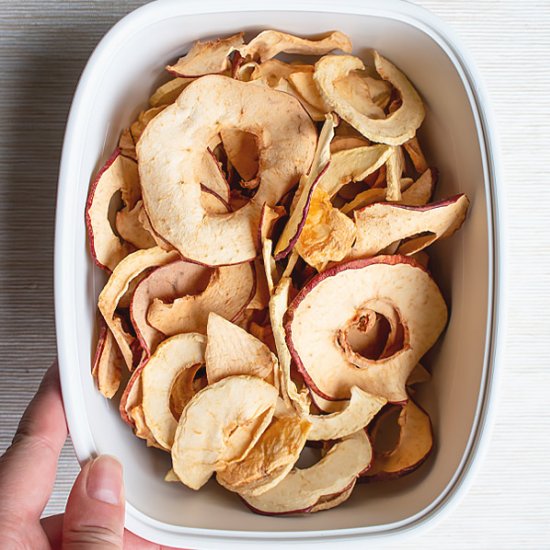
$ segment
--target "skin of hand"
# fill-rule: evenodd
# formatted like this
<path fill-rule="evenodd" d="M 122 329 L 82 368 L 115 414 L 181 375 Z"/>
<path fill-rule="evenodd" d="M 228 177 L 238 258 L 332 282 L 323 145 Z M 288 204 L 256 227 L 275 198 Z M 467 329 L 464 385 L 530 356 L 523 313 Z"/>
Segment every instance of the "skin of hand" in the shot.
<path fill-rule="evenodd" d="M 65 513 L 41 519 L 41 515 L 47 503 L 53 488 L 59 455 L 68 434 L 61 395 L 57 365 L 53 364 L 47 372 L 36 395 L 30 403 L 21 420 L 12 444 L 0 459 L 0 547 L 4 550 L 94 550 L 171 550 L 166 547 L 148 542 L 124 530 L 124 515 L 125 505 L 122 466 L 115 458 L 105 455 L 89 460 L 83 467 L 70 493 Z"/>

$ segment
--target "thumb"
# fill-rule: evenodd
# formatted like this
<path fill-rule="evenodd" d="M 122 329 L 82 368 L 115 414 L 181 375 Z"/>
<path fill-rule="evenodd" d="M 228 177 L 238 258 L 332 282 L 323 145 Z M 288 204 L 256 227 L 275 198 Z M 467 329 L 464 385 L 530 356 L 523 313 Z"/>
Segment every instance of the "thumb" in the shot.
<path fill-rule="evenodd" d="M 92 460 L 85 465 L 77 478 L 69 496 L 63 524 L 63 550 L 91 550 L 95 549 L 110 550 L 121 550 L 123 545 L 124 521 L 124 494 L 122 474 L 122 467 L 118 461 L 112 457 L 105 455 Z"/>

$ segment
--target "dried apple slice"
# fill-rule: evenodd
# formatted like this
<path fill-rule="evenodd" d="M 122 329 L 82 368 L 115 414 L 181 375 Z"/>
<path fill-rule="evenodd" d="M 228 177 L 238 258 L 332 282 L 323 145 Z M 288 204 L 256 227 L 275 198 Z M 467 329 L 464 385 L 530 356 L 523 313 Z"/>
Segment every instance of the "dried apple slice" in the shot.
<path fill-rule="evenodd" d="M 371 480 L 389 479 L 403 476 L 417 469 L 428 457 L 433 447 L 433 436 L 432 427 L 429 415 L 420 408 L 413 400 L 409 399 L 402 409 L 397 421 L 400 429 L 398 442 L 396 447 L 388 453 L 375 454 L 372 466 L 365 474 L 366 479 Z"/>
<path fill-rule="evenodd" d="M 92 374 L 96 382 L 98 390 L 107 398 L 110 399 L 115 395 L 119 388 L 121 380 L 122 365 L 124 361 L 117 344 L 111 332 L 107 327 L 103 321 L 101 324 L 92 371 Z"/>
<path fill-rule="evenodd" d="M 403 147 L 407 152 L 411 160 L 414 167 L 418 174 L 422 174 L 426 172 L 429 168 L 425 157 L 421 148 L 417 137 L 416 136 L 403 143 Z"/>
<path fill-rule="evenodd" d="M 98 307 L 103 316 L 117 343 L 127 366 L 131 369 L 134 363 L 134 352 L 131 347 L 132 338 L 124 328 L 122 320 L 116 311 L 119 301 L 124 295 L 132 281 L 147 269 L 173 262 L 178 256 L 176 252 L 168 252 L 156 247 L 135 252 L 125 258 L 117 265 L 99 296 L 98 301 Z"/>
<path fill-rule="evenodd" d="M 132 209 L 126 206 L 116 214 L 116 229 L 119 235 L 127 242 L 139 249 L 151 248 L 156 245 L 156 241 L 148 230 L 144 228 L 142 221 L 143 202 L 139 200 Z"/>
<path fill-rule="evenodd" d="M 144 367 L 142 373 L 142 405 L 146 423 L 156 440 L 164 449 L 171 450 L 177 426 L 177 420 L 170 409 L 170 395 L 175 382 L 184 370 L 192 374 L 184 382 L 188 389 L 187 393 L 190 401 L 193 395 L 192 384 L 197 365 L 203 365 L 206 342 L 206 338 L 202 335 L 195 333 L 181 334 L 168 339 L 159 345 Z"/>
<path fill-rule="evenodd" d="M 320 134 L 313 160 L 312 166 L 308 174 L 302 178 L 292 209 L 290 217 L 283 230 L 276 247 L 274 253 L 275 260 L 280 260 L 286 257 L 290 252 L 298 239 L 306 221 L 312 195 L 315 188 L 319 183 L 324 172 L 328 169 L 330 160 L 330 144 L 334 134 L 334 129 L 336 122 L 333 116 L 328 116 L 326 119 Z"/>
<path fill-rule="evenodd" d="M 352 49 L 352 45 L 349 37 L 338 31 L 332 32 L 319 38 L 313 39 L 305 39 L 289 34 L 273 30 L 266 30 L 257 35 L 251 42 L 244 46 L 239 48 L 239 51 L 243 57 L 249 57 L 262 63 L 272 58 L 281 53 L 309 55 L 323 55 L 331 51 L 338 49 L 349 53 Z"/>
<path fill-rule="evenodd" d="M 245 374 L 264 379 L 272 383 L 277 371 L 277 359 L 267 346 L 246 331 L 215 313 L 210 313 L 207 326 L 208 343 L 206 349 L 206 370 L 208 383 L 212 384 L 231 375 Z"/>
<path fill-rule="evenodd" d="M 422 175 L 403 192 L 402 195 L 401 203 L 408 206 L 423 206 L 430 202 L 437 179 L 437 171 L 433 168 L 428 168 Z"/>
<path fill-rule="evenodd" d="M 469 201 L 467 197 L 461 194 L 438 202 L 419 207 L 400 205 L 388 203 L 376 203 L 355 211 L 354 216 L 357 229 L 357 239 L 350 254 L 349 258 L 367 258 L 375 255 L 392 243 L 419 235 L 423 237 L 422 241 L 405 249 L 401 245 L 400 250 L 405 254 L 417 252 L 439 239 L 448 237 L 455 233 L 461 226 L 466 216 L 469 205 Z"/>
<path fill-rule="evenodd" d="M 355 386 L 351 388 L 351 397 L 346 408 L 341 411 L 326 415 L 309 415 L 307 418 L 311 424 L 311 429 L 308 435 L 308 440 L 319 441 L 324 441 L 338 439 L 352 434 L 366 427 L 378 412 L 387 402 L 384 398 L 372 395 Z"/>
<path fill-rule="evenodd" d="M 286 340 L 292 356 L 310 388 L 325 399 L 348 399 L 354 385 L 377 396 L 381 396 L 391 402 L 400 402 L 407 399 L 405 386 L 408 376 L 419 360 L 435 342 L 446 324 L 447 308 L 438 288 L 428 273 L 411 259 L 403 256 L 380 256 L 373 258 L 351 262 L 333 267 L 312 279 L 300 292 L 289 307 L 285 324 Z M 366 309 L 377 309 L 376 301 L 385 301 L 399 312 L 400 321 L 404 328 L 404 341 L 402 349 L 390 356 L 378 359 L 363 358 L 362 369 L 354 365 L 355 357 L 345 351 L 338 341 L 339 331 Z"/>
<path fill-rule="evenodd" d="M 334 83 L 334 87 L 336 92 L 342 99 L 348 103 L 360 114 L 370 119 L 382 119 L 386 116 L 383 109 L 374 102 L 370 94 L 370 88 L 367 81 L 357 72 L 349 72 L 345 77 L 338 79 Z"/>
<path fill-rule="evenodd" d="M 368 438 L 365 432 L 362 430 L 335 443 L 319 462 L 307 469 L 294 469 L 277 485 L 263 494 L 256 496 L 243 495 L 243 499 L 252 510 L 259 513 L 271 515 L 297 513 L 301 513 L 309 511 L 324 497 L 345 491 L 356 479 L 360 473 L 370 465 L 372 457 L 372 449 Z"/>
<path fill-rule="evenodd" d="M 363 138 L 351 136 L 335 136 L 331 143 L 330 148 L 331 156 L 340 151 L 352 149 L 359 147 L 368 146 L 369 142 Z"/>
<path fill-rule="evenodd" d="M 269 309 L 271 325 L 279 362 L 279 374 L 280 378 L 279 385 L 281 389 L 281 393 L 286 404 L 294 408 L 299 415 L 309 414 L 310 402 L 307 388 L 299 391 L 291 377 L 291 355 L 285 340 L 285 334 L 283 324 L 283 319 L 288 306 L 289 293 L 291 285 L 291 280 L 287 278 L 282 279 L 274 290 L 269 305 Z"/>
<path fill-rule="evenodd" d="M 179 59 L 174 65 L 167 65 L 166 70 L 175 76 L 188 78 L 221 73 L 227 70 L 230 66 L 230 62 L 229 57 L 232 52 L 240 48 L 244 42 L 243 39 L 244 33 L 239 33 L 226 38 L 203 42 L 199 41 L 195 42 L 187 54 Z"/>
<path fill-rule="evenodd" d="M 387 183 L 386 196 L 387 201 L 401 201 L 401 180 L 404 168 L 404 157 L 401 148 L 393 146 L 391 149 L 391 153 L 386 163 L 386 179 Z"/>
<path fill-rule="evenodd" d="M 220 485 L 233 492 L 237 492 L 241 495 L 257 496 L 271 489 L 284 479 L 297 461 L 304 447 L 311 426 L 308 420 L 293 415 L 275 418 L 267 429 L 263 433 L 245 459 L 242 461 L 231 464 L 221 471 L 217 473 L 216 478 Z"/>
<path fill-rule="evenodd" d="M 313 70 L 309 71 L 299 72 L 293 72 L 288 75 L 287 79 L 300 96 L 308 103 L 323 114 L 330 113 L 332 108 L 326 103 L 318 89 L 313 77 Z"/>
<path fill-rule="evenodd" d="M 254 68 L 250 76 L 250 81 L 260 80 L 272 88 L 277 87 L 281 80 L 289 80 L 290 76 L 296 73 L 304 73 L 306 72 L 313 73 L 313 65 L 293 64 L 286 63 L 275 59 L 270 59 L 263 63 L 254 65 Z"/>
<path fill-rule="evenodd" d="M 257 234 L 262 204 L 275 205 L 311 165 L 316 141 L 316 132 L 312 122 L 294 98 L 265 87 L 255 86 L 222 76 L 205 76 L 190 84 L 181 94 L 174 105 L 169 106 L 148 125 L 137 146 L 143 200 L 152 226 L 157 233 L 178 250 L 183 257 L 208 265 L 226 265 L 249 261 L 257 255 Z M 200 168 L 201 158 L 213 138 L 225 128 L 234 128 L 251 133 L 258 138 L 261 183 L 253 199 L 238 211 L 225 215 L 208 215 L 199 203 L 200 183 L 204 183 Z M 276 117 L 271 116 L 273 112 L 281 113 Z M 201 112 L 200 118 L 192 113 Z"/>
<path fill-rule="evenodd" d="M 94 262 L 101 268 L 111 272 L 121 260 L 133 251 L 133 246 L 121 240 L 114 232 L 109 220 L 109 214 L 110 204 L 115 194 L 129 188 L 139 188 L 139 176 L 136 162 L 121 155 L 118 148 L 106 162 L 91 184 L 86 209 L 86 225 L 88 233 L 91 254 Z"/>
<path fill-rule="evenodd" d="M 140 343 L 147 356 L 154 352 L 158 344 L 164 339 L 164 335 L 153 327 L 147 322 L 147 314 L 149 307 L 154 300 L 158 299 L 169 302 L 183 296 L 195 295 L 203 291 L 207 286 L 212 273 L 211 269 L 200 265 L 180 260 L 176 261 L 157 268 L 147 275 L 139 284 L 134 291 L 130 307 L 131 320 Z"/>
<path fill-rule="evenodd" d="M 371 141 L 397 146 L 413 137 L 423 121 L 425 114 L 423 103 L 417 92 L 404 74 L 386 59 L 374 52 L 375 68 L 383 79 L 390 82 L 399 92 L 402 103 L 400 107 L 388 117 L 383 119 L 373 119 L 361 113 L 348 101 L 338 93 L 336 82 L 347 77 L 351 71 L 362 70 L 366 67 L 360 59 L 349 55 L 327 55 L 320 59 L 315 66 L 314 78 L 327 103 L 346 121 Z"/>
<path fill-rule="evenodd" d="M 137 144 L 142 134 L 146 127 L 166 106 L 162 105 L 163 106 L 153 107 L 145 111 L 141 111 L 136 120 L 131 124 L 130 128 L 130 132 L 132 136 L 134 144 Z"/>
<path fill-rule="evenodd" d="M 320 498 L 317 502 L 309 511 L 309 513 L 313 513 L 317 512 L 331 509 L 336 507 L 345 502 L 351 495 L 356 483 L 355 479 L 344 491 L 330 495 L 324 496 Z"/>
<path fill-rule="evenodd" d="M 174 472 L 184 484 L 193 489 L 197 490 L 205 484 L 214 472 L 222 470 L 233 462 L 244 460 L 272 419 L 277 399 L 277 391 L 275 387 L 258 378 L 240 375 L 225 378 L 214 384 L 206 387 L 194 396 L 184 410 L 179 421 L 172 448 L 172 459 Z"/>
<path fill-rule="evenodd" d="M 149 308 L 147 315 L 147 322 L 157 330 L 168 336 L 186 332 L 194 332 L 205 333 L 209 314 L 214 312 L 228 319 L 235 319 L 248 305 L 255 293 L 255 277 L 253 264 L 239 264 L 231 266 L 219 267 L 212 273 L 207 287 L 199 294 L 180 297 L 171 302 L 165 302 L 160 299 L 154 299 Z"/>
<path fill-rule="evenodd" d="M 172 79 L 158 87 L 148 100 L 151 107 L 157 107 L 172 104 L 187 85 L 195 79 L 193 78 L 187 78 L 177 77 Z"/>
<path fill-rule="evenodd" d="M 319 187 L 313 191 L 303 228 L 295 245 L 296 252 L 310 265 L 319 271 L 323 271 L 329 262 L 337 262 L 349 256 L 356 238 L 356 228 L 354 222 L 332 205 L 329 195 Z"/>

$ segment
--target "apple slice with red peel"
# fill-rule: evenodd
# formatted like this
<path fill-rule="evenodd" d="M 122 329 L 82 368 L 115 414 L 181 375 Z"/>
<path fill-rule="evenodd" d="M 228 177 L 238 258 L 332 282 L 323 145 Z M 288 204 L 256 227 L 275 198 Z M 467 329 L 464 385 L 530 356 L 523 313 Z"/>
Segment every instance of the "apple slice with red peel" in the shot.
<path fill-rule="evenodd" d="M 425 114 L 424 106 L 419 95 L 405 75 L 391 63 L 374 51 L 374 61 L 376 70 L 383 79 L 391 83 L 398 91 L 402 102 L 400 107 L 386 118 L 382 119 L 371 118 L 358 111 L 351 103 L 338 92 L 337 85 L 338 81 L 347 77 L 352 71 L 363 70 L 365 67 L 361 59 L 348 55 L 327 55 L 320 59 L 315 66 L 314 78 L 327 103 L 329 103 L 336 113 L 371 141 L 395 146 L 400 145 L 413 137 L 423 121 Z"/>
<path fill-rule="evenodd" d="M 220 485 L 233 492 L 249 496 L 256 496 L 266 492 L 283 480 L 297 461 L 304 447 L 311 426 L 308 420 L 292 415 L 273 419 L 270 425 L 263 433 L 245 459 L 229 465 L 223 470 L 217 473 L 216 478 Z"/>
<path fill-rule="evenodd" d="M 428 457 L 433 447 L 433 436 L 432 427 L 429 415 L 410 398 L 402 409 L 397 421 L 399 426 L 399 439 L 396 447 L 387 453 L 375 454 L 372 466 L 365 474 L 366 480 L 384 480 L 403 476 L 417 469 Z"/>
<path fill-rule="evenodd" d="M 201 179 L 201 203 L 207 212 L 217 214 L 231 211 L 228 205 L 230 200 L 230 187 L 219 162 L 210 147 L 205 151 L 207 152 L 202 156 L 202 162 L 200 167 Z M 214 194 L 224 205 L 223 209 L 218 206 L 212 209 L 212 206 L 203 202 L 205 198 L 204 192 Z"/>
<path fill-rule="evenodd" d="M 264 379 L 272 384 L 277 372 L 278 360 L 267 346 L 246 331 L 215 313 L 210 313 L 207 326 L 206 368 L 208 383 L 212 384 L 228 376 L 244 374 Z"/>
<path fill-rule="evenodd" d="M 334 130 L 336 122 L 334 117 L 328 115 L 321 131 L 315 152 L 311 168 L 307 176 L 303 176 L 297 191 L 298 195 L 293 204 L 290 217 L 285 226 L 277 244 L 274 253 L 275 260 L 280 260 L 286 257 L 290 252 L 298 239 L 306 221 L 308 214 L 311 198 L 315 188 L 319 183 L 323 175 L 329 167 L 330 157 L 330 143 L 334 135 Z"/>
<path fill-rule="evenodd" d="M 158 87 L 149 99 L 149 105 L 152 107 L 157 107 L 172 104 L 187 85 L 195 79 L 191 78 L 176 77 Z"/>
<path fill-rule="evenodd" d="M 141 214 L 143 210 L 143 204 L 140 199 L 132 209 L 126 206 L 116 214 L 116 229 L 119 235 L 127 242 L 139 249 L 151 248 L 156 245 L 155 238 L 143 227 Z"/>
<path fill-rule="evenodd" d="M 231 266 L 219 267 L 212 273 L 207 287 L 199 294 L 179 297 L 169 303 L 159 299 L 154 299 L 149 308 L 147 315 L 147 322 L 154 328 L 167 336 L 188 332 L 206 333 L 207 322 L 209 314 L 213 312 L 231 320 L 236 318 L 248 305 L 255 293 L 255 277 L 253 264 L 239 264 Z"/>
<path fill-rule="evenodd" d="M 135 427 L 135 422 L 130 413 L 133 407 L 142 403 L 141 373 L 147 358 L 143 358 L 131 375 L 122 394 L 119 405 L 119 412 L 122 419 L 128 425 L 133 428 Z"/>
<path fill-rule="evenodd" d="M 307 388 L 299 391 L 291 377 L 291 355 L 285 340 L 285 334 L 283 324 L 283 319 L 288 307 L 289 293 L 291 286 L 291 280 L 287 278 L 282 279 L 274 290 L 269 305 L 269 309 L 271 325 L 279 362 L 279 374 L 280 378 L 279 385 L 283 399 L 287 405 L 295 409 L 298 415 L 302 416 L 309 413 L 310 405 L 310 401 Z"/>
<path fill-rule="evenodd" d="M 232 52 L 241 48 L 244 43 L 243 38 L 245 34 L 241 32 L 226 38 L 209 41 L 196 41 L 186 55 L 182 57 L 173 65 L 167 65 L 166 70 L 175 76 L 189 78 L 212 74 L 224 73 L 230 66 L 230 61 L 229 57 Z"/>
<path fill-rule="evenodd" d="M 125 258 L 117 265 L 100 294 L 98 300 L 98 307 L 103 316 L 119 347 L 125 362 L 129 369 L 133 369 L 134 361 L 134 351 L 131 347 L 133 338 L 124 328 L 121 317 L 116 312 L 116 308 L 133 280 L 146 270 L 155 267 L 169 263 L 175 260 L 178 256 L 176 252 L 167 252 L 157 247 L 136 251 Z"/>
<path fill-rule="evenodd" d="M 263 494 L 256 496 L 243 495 L 242 498 L 251 509 L 259 513 L 272 515 L 296 513 L 301 513 L 309 511 L 324 497 L 342 492 L 348 489 L 362 471 L 370 465 L 372 457 L 372 449 L 368 438 L 365 432 L 362 430 L 345 438 L 333 445 L 323 458 L 314 465 L 306 469 L 294 469 L 277 485 Z"/>
<path fill-rule="evenodd" d="M 158 443 L 167 450 L 171 449 L 176 431 L 178 418 L 174 418 L 170 405 L 170 398 L 173 387 L 176 381 L 185 387 L 189 402 L 193 396 L 193 379 L 198 367 L 204 363 L 206 340 L 205 336 L 195 333 L 189 333 L 175 336 L 166 340 L 159 345 L 142 370 L 142 406 L 146 423 Z M 180 378 L 183 372 L 190 374 L 184 379 Z"/>
<path fill-rule="evenodd" d="M 387 402 L 384 398 L 372 395 L 355 386 L 351 388 L 351 397 L 346 408 L 340 412 L 336 412 L 328 415 L 308 415 L 307 418 L 311 424 L 311 429 L 308 435 L 308 440 L 319 441 L 335 440 L 352 434 L 366 427 L 380 410 Z"/>
<path fill-rule="evenodd" d="M 244 460 L 272 419 L 277 399 L 277 391 L 275 387 L 256 377 L 238 375 L 225 378 L 214 384 L 208 386 L 196 394 L 186 406 L 179 421 L 172 448 L 173 471 L 183 483 L 196 491 L 205 484 L 214 472 L 222 470 L 232 463 Z"/>
<path fill-rule="evenodd" d="M 351 39 L 341 32 L 337 31 L 329 33 L 319 38 L 313 39 L 306 39 L 278 31 L 272 30 L 265 30 L 257 35 L 254 39 L 244 46 L 238 48 L 241 55 L 263 63 L 281 53 L 309 55 L 323 55 L 334 50 L 339 49 L 345 52 L 351 52 L 352 48 Z"/>
<path fill-rule="evenodd" d="M 309 513 L 313 513 L 317 512 L 331 509 L 336 507 L 348 500 L 352 493 L 356 483 L 355 479 L 345 490 L 339 493 L 332 495 L 325 496 L 320 498 L 316 504 L 309 510 Z"/>
<path fill-rule="evenodd" d="M 197 79 L 185 89 L 174 104 L 163 110 L 146 128 L 137 146 L 143 200 L 152 226 L 159 235 L 178 250 L 183 257 L 210 266 L 235 264 L 253 260 L 257 254 L 257 238 L 261 209 L 264 204 L 275 205 L 292 187 L 311 165 L 316 141 L 316 130 L 311 120 L 294 98 L 262 86 L 250 86 L 246 83 L 222 76 L 211 75 Z M 254 134 L 258 139 L 260 184 L 254 197 L 238 211 L 223 215 L 209 215 L 200 204 L 200 183 L 204 183 L 202 165 L 203 153 L 216 135 L 228 127 Z M 272 117 L 273 112 L 285 113 L 286 116 Z M 201 117 L 193 116 L 197 112 L 202 112 Z"/>
<path fill-rule="evenodd" d="M 407 188 L 402 194 L 401 203 L 408 206 L 423 206 L 429 203 L 433 194 L 437 179 L 437 170 L 433 168 L 429 168 L 422 173 L 420 177 Z"/>
<path fill-rule="evenodd" d="M 91 254 L 97 266 L 110 272 L 117 266 L 120 261 L 134 250 L 132 245 L 121 240 L 115 233 L 109 221 L 109 212 L 111 200 L 115 194 L 128 188 L 139 187 L 139 176 L 136 162 L 121 155 L 118 148 L 106 162 L 91 184 L 86 209 L 86 225 L 88 233 Z"/>
<path fill-rule="evenodd" d="M 348 258 L 367 258 L 375 255 L 389 245 L 400 240 L 419 236 L 423 239 L 408 246 L 406 253 L 402 245 L 399 250 L 404 254 L 411 254 L 424 248 L 439 239 L 448 237 L 455 233 L 461 226 L 465 219 L 469 205 L 469 201 L 467 197 L 461 194 L 438 202 L 418 207 L 384 203 L 378 203 L 370 205 L 354 212 L 355 223 L 357 228 L 357 239 Z"/>
<path fill-rule="evenodd" d="M 287 344 L 299 370 L 313 391 L 326 399 L 349 399 L 351 387 L 355 386 L 392 402 L 400 402 L 407 399 L 405 384 L 410 373 L 419 360 L 435 342 L 444 328 L 447 320 L 447 309 L 438 287 L 427 272 L 412 260 L 403 256 L 380 256 L 375 258 L 359 260 L 336 266 L 316 276 L 301 290 L 288 309 L 285 325 Z M 362 358 L 362 368 L 355 367 L 356 357 L 340 345 L 337 336 L 344 327 L 365 309 L 376 309 L 379 301 L 387 302 L 398 312 L 404 331 L 403 347 L 391 356 L 378 359 Z"/>
<path fill-rule="evenodd" d="M 110 399 L 115 395 L 119 388 L 121 379 L 122 366 L 124 362 L 117 344 L 112 334 L 103 321 L 101 323 L 99 335 L 92 371 L 92 374 L 96 382 L 98 390 L 107 398 Z"/>

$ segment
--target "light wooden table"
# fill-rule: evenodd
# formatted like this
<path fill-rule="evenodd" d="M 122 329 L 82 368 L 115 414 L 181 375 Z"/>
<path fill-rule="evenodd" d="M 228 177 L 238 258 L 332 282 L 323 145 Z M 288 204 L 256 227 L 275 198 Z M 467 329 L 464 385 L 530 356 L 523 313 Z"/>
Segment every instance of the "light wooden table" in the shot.
<path fill-rule="evenodd" d="M 486 82 L 497 119 L 502 148 L 503 176 L 499 189 L 508 202 L 508 230 L 509 322 L 507 328 L 505 362 L 502 366 L 497 419 L 489 452 L 470 492 L 448 518 L 412 544 L 424 548 L 550 548 L 550 363 L 550 238 L 550 176 L 550 64 L 550 2 L 543 0 L 416 0 L 451 24 L 474 56 Z M 143 3 L 138 0 L 108 1 L 0 0 L 0 422 L 0 454 L 9 444 L 19 418 L 55 353 L 52 292 L 52 252 L 56 178 L 65 122 L 77 79 L 92 49 L 108 28 L 127 12 Z M 78 468 L 70 445 L 66 445 L 60 462 L 56 487 L 46 511 L 61 511 Z"/>

